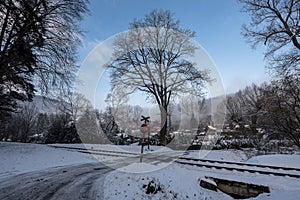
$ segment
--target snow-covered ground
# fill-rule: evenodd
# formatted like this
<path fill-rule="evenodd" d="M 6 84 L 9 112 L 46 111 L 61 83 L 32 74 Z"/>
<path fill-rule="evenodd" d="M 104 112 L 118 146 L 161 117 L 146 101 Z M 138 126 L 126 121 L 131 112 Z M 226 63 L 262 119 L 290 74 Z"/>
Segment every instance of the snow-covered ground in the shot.
<path fill-rule="evenodd" d="M 240 150 L 218 150 L 214 151 L 204 150 L 199 151 L 197 150 L 192 150 L 185 152 L 181 151 L 180 153 L 186 157 L 198 158 L 202 158 L 214 160 L 238 161 L 245 161 L 248 159 L 244 152 Z M 103 145 L 93 144 L 51 144 L 48 146 L 61 147 L 83 148 L 85 148 L 91 150 L 96 150 L 117 151 L 133 153 L 140 153 L 141 149 L 141 146 L 135 145 L 113 145 L 107 144 Z M 172 151 L 171 149 L 167 147 L 157 146 L 150 146 L 150 151 L 148 151 L 148 146 L 144 146 L 144 152 L 146 153 L 157 152 L 163 152 Z"/>
<path fill-rule="evenodd" d="M 53 148 L 46 145 L 32 144 L 28 144 L 9 142 L 0 142 L 0 178 L 5 176 L 14 175 L 27 172 L 40 170 L 44 170 L 48 168 L 60 166 L 78 164 L 83 163 L 94 162 L 98 161 L 92 156 L 88 154 L 85 154 L 58 149 Z"/>
<path fill-rule="evenodd" d="M 216 192 L 201 188 L 198 183 L 200 179 L 208 176 L 265 185 L 270 187 L 271 193 L 260 195 L 253 199 L 297 199 L 300 195 L 300 181 L 296 178 L 272 176 L 234 171 L 220 170 L 209 168 L 181 165 L 174 163 L 169 164 L 157 170 L 156 165 L 152 163 L 127 162 L 129 163 L 118 170 L 114 170 L 106 175 L 104 183 L 104 197 L 109 200 L 120 199 L 232 199 L 231 197 L 221 192 Z M 14 143 L 8 143 L 0 142 L 0 181 L 6 179 L 10 176 L 31 171 L 45 171 L 52 167 L 65 166 L 98 162 L 92 155 L 56 148 L 46 145 Z M 253 157 L 247 162 L 300 168 L 300 155 L 268 155 Z M 205 153 L 204 159 L 234 161 L 242 162 L 247 159 L 246 155 L 241 151 L 214 151 L 208 152 L 190 151 L 183 156 L 189 157 L 202 158 Z M 87 148 L 112 151 L 137 152 L 141 151 L 139 146 L 126 146 L 100 145 L 89 145 Z M 109 160 L 116 163 L 121 161 L 111 156 L 101 155 L 100 160 Z M 148 186 L 155 186 L 157 191 L 146 195 Z M 171 150 L 166 148 L 160 149 L 151 147 L 153 151 L 170 152 Z M 129 173 L 125 171 L 151 171 L 147 173 Z M 60 145 L 55 146 L 60 146 L 83 147 L 82 145 Z"/>
<path fill-rule="evenodd" d="M 106 144 L 102 145 L 96 144 L 51 144 L 48 146 L 60 147 L 64 147 L 81 148 L 85 148 L 89 150 L 96 150 L 115 151 L 131 153 L 140 153 L 141 151 L 141 146 L 137 145 L 120 145 Z M 172 149 L 166 148 L 168 147 L 156 146 L 150 146 L 148 151 L 148 146 L 144 146 L 144 152 L 148 152 L 154 151 L 158 152 L 159 151 L 169 151 Z"/>
<path fill-rule="evenodd" d="M 106 188 L 104 194 L 105 199 L 112 200 L 117 200 L 122 199 L 127 200 L 154 199 L 222 199 L 233 199 L 226 195 L 219 193 L 213 192 L 208 190 L 202 189 L 199 185 L 198 179 L 200 178 L 201 174 L 199 171 L 194 171 L 188 170 L 180 166 L 174 164 L 160 170 L 149 173 L 141 174 L 136 174 L 128 173 L 117 171 L 111 172 L 106 178 L 104 187 Z M 152 166 L 148 164 L 139 164 L 135 163 L 137 164 L 132 164 L 126 167 L 128 171 L 139 168 L 151 168 Z M 151 193 L 147 195 L 147 186 L 150 185 L 156 185 L 156 188 L 162 188 L 155 194 Z"/>
<path fill-rule="evenodd" d="M 142 174 L 138 174 L 126 173 L 118 171 L 111 172 L 106 178 L 106 182 L 105 199 L 113 200 L 124 199 L 209 199 L 231 199 L 233 198 L 221 192 L 216 192 L 201 188 L 199 185 L 199 181 L 206 176 L 261 185 L 269 186 L 271 193 L 262 194 L 252 199 L 289 200 L 299 199 L 300 193 L 300 182 L 298 178 L 272 176 L 242 172 L 222 170 L 218 170 L 209 168 L 200 168 L 193 166 L 187 166 L 172 164 L 158 171 Z M 255 163 L 270 165 L 278 165 L 282 164 L 280 159 L 283 159 L 285 166 L 296 167 L 300 168 L 300 155 L 274 155 L 270 157 L 268 156 L 259 157 L 256 162 L 256 158 L 251 159 L 251 163 Z M 205 158 L 210 159 L 220 159 L 240 162 L 244 160 L 245 156 L 241 151 L 239 156 L 237 151 L 213 151 Z M 141 168 L 151 168 L 151 165 L 141 164 L 136 163 L 123 168 L 133 168 L 131 169 L 126 169 L 123 171 L 138 170 Z M 162 189 L 155 194 L 146 194 L 148 184 L 153 185 L 160 186 Z M 291 165 L 289 165 L 289 161 L 291 161 Z"/>
<path fill-rule="evenodd" d="M 184 156 L 187 157 L 196 158 L 200 158 L 212 160 L 233 161 L 240 162 L 246 161 L 248 159 L 246 155 L 243 151 L 239 150 L 218 150 L 214 151 L 202 150 L 200 151 L 188 151 L 188 154 Z"/>
<path fill-rule="evenodd" d="M 251 163 L 264 164 L 272 165 L 277 166 L 286 167 L 290 167 L 299 168 L 300 170 L 300 155 L 259 155 L 261 156 L 256 156 L 249 159 L 247 162 Z"/>

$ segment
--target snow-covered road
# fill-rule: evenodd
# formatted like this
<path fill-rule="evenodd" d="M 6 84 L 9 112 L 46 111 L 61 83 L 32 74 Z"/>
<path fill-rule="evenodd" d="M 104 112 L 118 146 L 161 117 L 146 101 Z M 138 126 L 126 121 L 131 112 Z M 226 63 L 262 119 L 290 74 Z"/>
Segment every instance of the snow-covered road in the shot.
<path fill-rule="evenodd" d="M 103 199 L 104 193 L 103 186 L 106 174 L 113 170 L 100 163 L 88 163 L 84 164 L 78 164 L 69 166 L 57 167 L 46 170 L 32 172 L 11 176 L 1 180 L 0 193 L 0 199 L 5 200 L 12 200 L 10 199 L 19 200 L 29 200 L 56 199 Z"/>
<path fill-rule="evenodd" d="M 0 142 L 0 199 L 8 200 L 65 199 L 94 199 L 117 200 L 124 199 L 128 200 L 137 199 L 193 199 L 197 200 L 212 199 L 232 199 L 231 197 L 221 192 L 210 191 L 199 186 L 199 181 L 207 176 L 267 186 L 271 189 L 271 193 L 260 194 L 256 199 L 298 199 L 300 192 L 300 184 L 298 178 L 244 172 L 237 170 L 225 170 L 224 167 L 232 163 L 269 165 L 299 168 L 300 155 L 273 155 L 257 156 L 244 163 L 248 159 L 242 151 L 229 150 L 225 151 L 192 151 L 186 152 L 172 151 L 167 148 L 152 147 L 151 151 L 146 151 L 140 164 L 140 146 L 86 145 L 89 151 L 81 149 L 85 146 L 78 144 L 63 144 L 47 145 Z M 199 165 L 199 159 L 214 160 L 214 163 L 205 163 L 223 167 L 219 169 L 215 167 L 202 167 L 187 165 L 180 165 L 174 161 L 181 156 L 191 158 Z M 152 182 L 161 188 L 160 192 L 148 194 L 144 186 Z M 243 166 L 237 165 L 238 168 L 252 168 L 256 166 Z M 279 171 L 283 169 L 267 169 Z M 203 158 L 203 154 L 208 155 Z"/>

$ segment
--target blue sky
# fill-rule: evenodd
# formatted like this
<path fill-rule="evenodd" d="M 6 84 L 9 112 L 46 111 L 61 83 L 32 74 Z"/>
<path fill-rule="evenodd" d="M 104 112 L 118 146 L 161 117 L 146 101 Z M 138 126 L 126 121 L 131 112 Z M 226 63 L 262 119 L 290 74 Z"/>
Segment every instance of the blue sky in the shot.
<path fill-rule="evenodd" d="M 204 48 L 216 65 L 219 73 L 223 81 L 226 93 L 232 93 L 254 82 L 259 84 L 269 79 L 265 69 L 265 65 L 262 46 L 252 51 L 250 44 L 248 44 L 241 34 L 241 25 L 249 22 L 249 17 L 245 14 L 240 12 L 240 6 L 236 0 L 153 0 L 91 0 L 90 8 L 91 14 L 84 19 L 81 24 L 85 33 L 83 37 L 83 46 L 79 49 L 80 57 L 80 62 L 82 62 L 91 50 L 100 42 L 116 34 L 127 30 L 131 21 L 142 18 L 153 9 L 160 9 L 169 10 L 174 13 L 174 17 L 180 20 L 181 27 L 190 29 L 196 32 L 195 40 Z"/>

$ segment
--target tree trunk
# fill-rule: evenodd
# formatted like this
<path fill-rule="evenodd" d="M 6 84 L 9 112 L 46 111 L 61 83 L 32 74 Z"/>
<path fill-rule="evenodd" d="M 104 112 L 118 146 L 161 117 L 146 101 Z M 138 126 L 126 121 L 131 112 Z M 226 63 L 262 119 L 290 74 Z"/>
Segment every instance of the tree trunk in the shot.
<path fill-rule="evenodd" d="M 160 141 L 161 145 L 166 146 L 167 144 L 166 136 L 167 134 L 167 106 L 164 106 L 160 108 L 161 120 L 161 124 L 160 137 Z"/>
<path fill-rule="evenodd" d="M 169 131 L 173 131 L 172 125 L 172 121 L 171 116 L 172 118 L 172 113 L 170 113 L 168 114 L 169 122 L 169 126 L 168 124 L 169 128 Z"/>
<path fill-rule="evenodd" d="M 257 125 L 257 116 L 255 115 L 253 116 L 251 116 L 251 121 L 252 125 L 251 123 L 251 129 L 252 133 L 255 133 L 253 134 L 257 133 L 257 129 L 256 131 Z"/>

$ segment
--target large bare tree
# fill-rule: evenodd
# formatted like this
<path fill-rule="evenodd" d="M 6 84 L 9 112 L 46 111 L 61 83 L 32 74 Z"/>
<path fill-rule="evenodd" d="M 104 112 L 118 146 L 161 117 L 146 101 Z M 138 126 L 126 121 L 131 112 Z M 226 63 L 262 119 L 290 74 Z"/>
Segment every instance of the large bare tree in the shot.
<path fill-rule="evenodd" d="M 300 148 L 300 88 L 299 84 L 300 80 L 299 76 L 288 76 L 282 79 L 274 81 L 266 87 L 264 89 L 264 93 L 265 99 L 264 105 L 265 115 L 271 123 L 266 127 L 269 131 L 285 138 L 287 138 Z"/>
<path fill-rule="evenodd" d="M 280 74 L 284 74 L 299 71 L 300 61 L 300 0 L 238 0 L 244 5 L 242 10 L 251 16 L 251 21 L 249 25 L 243 27 L 243 34 L 254 47 L 258 44 L 263 44 L 267 46 L 266 56 L 270 62 L 270 67 Z"/>
<path fill-rule="evenodd" d="M 1 0 L 0 3 L 0 94 L 0 112 L 2 116 L 2 111 L 10 112 L 14 110 L 15 105 L 15 100 L 31 100 L 36 90 L 43 94 L 48 93 L 56 93 L 71 86 L 74 74 L 77 69 L 76 62 L 76 48 L 80 41 L 80 35 L 79 22 L 88 10 L 87 6 L 88 0 Z"/>
<path fill-rule="evenodd" d="M 300 95 L 299 91 L 300 63 L 300 0 L 240 0 L 243 5 L 243 11 L 251 15 L 251 21 L 250 26 L 244 26 L 244 35 L 254 46 L 261 43 L 267 45 L 266 57 L 270 61 L 269 66 L 274 69 L 277 75 L 271 85 L 264 89 L 267 100 L 263 106 L 264 114 L 269 117 L 265 119 L 267 127 L 274 132 L 289 138 L 299 147 L 300 146 L 299 137 L 300 124 L 299 123 L 299 109 Z"/>
<path fill-rule="evenodd" d="M 161 127 L 160 136 L 161 144 L 166 145 L 167 123 L 168 106 L 172 98 L 181 93 L 189 93 L 201 95 L 203 87 L 205 81 L 209 80 L 208 72 L 204 70 L 197 70 L 196 65 L 185 58 L 193 55 L 197 48 L 191 40 L 196 35 L 192 30 L 180 28 L 179 21 L 175 19 L 170 11 L 154 10 L 147 15 L 141 20 L 136 20 L 130 24 L 130 29 L 128 33 L 122 34 L 114 41 L 114 60 L 110 66 L 112 84 L 113 88 L 121 88 L 129 94 L 138 90 L 148 94 L 149 99 L 157 103 L 160 109 L 161 117 Z"/>

